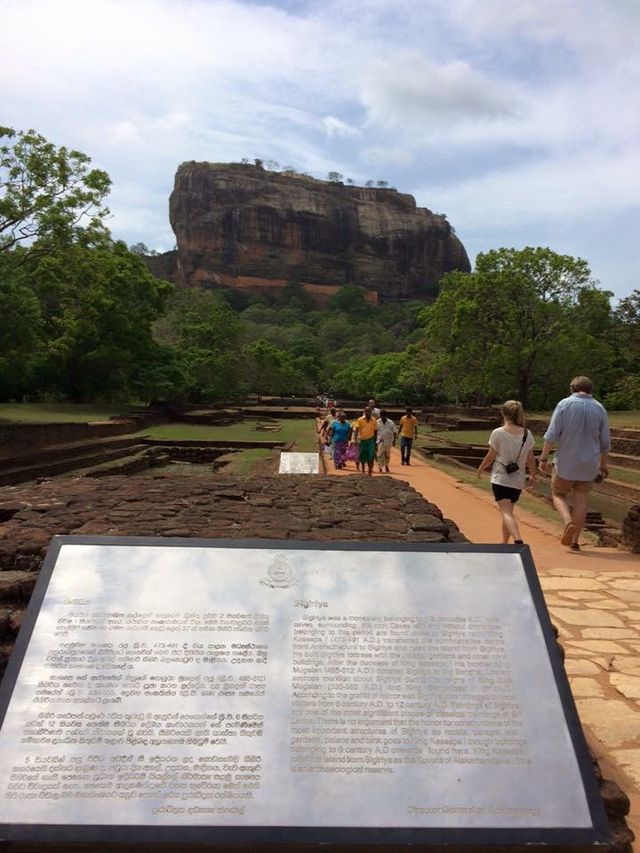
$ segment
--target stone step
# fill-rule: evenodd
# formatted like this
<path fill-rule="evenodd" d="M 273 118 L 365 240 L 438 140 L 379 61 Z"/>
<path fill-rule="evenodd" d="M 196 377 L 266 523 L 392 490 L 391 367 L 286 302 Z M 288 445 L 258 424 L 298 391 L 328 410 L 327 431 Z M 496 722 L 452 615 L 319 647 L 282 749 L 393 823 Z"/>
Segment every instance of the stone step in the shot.
<path fill-rule="evenodd" d="M 611 427 L 610 430 L 612 436 L 623 438 L 629 438 L 640 442 L 640 429 L 632 428 Z"/>
<path fill-rule="evenodd" d="M 606 494 L 636 503 L 640 502 L 640 486 L 635 486 L 628 483 L 608 478 L 600 483 L 594 483 L 593 490 L 600 493 Z"/>
<path fill-rule="evenodd" d="M 24 452 L 14 454 L 10 457 L 0 458 L 0 476 L 3 471 L 40 464 L 45 464 L 75 455 L 80 455 L 100 449 L 125 448 L 140 444 L 141 436 L 124 435 L 124 436 L 107 437 L 47 446 Z"/>
<path fill-rule="evenodd" d="M 628 468 L 636 470 L 640 470 L 640 456 L 636 456 L 614 453 L 610 453 L 608 456 L 609 465 L 614 466 Z"/>
<path fill-rule="evenodd" d="M 194 448 L 223 448 L 230 451 L 236 449 L 275 449 L 284 447 L 287 443 L 286 441 L 262 440 L 168 440 L 141 438 L 140 443 L 149 447 L 167 447 L 171 448 L 175 447 Z"/>
<path fill-rule="evenodd" d="M 633 437 L 623 436 L 625 437 L 612 436 L 611 441 L 611 450 L 615 453 L 632 456 L 640 457 L 640 437 Z"/>
<path fill-rule="evenodd" d="M 125 447 L 105 448 L 101 446 L 95 447 L 89 452 L 81 453 L 71 453 L 56 460 L 38 464 L 18 466 L 0 471 L 0 485 L 7 485 L 26 482 L 33 480 L 54 476 L 71 471 L 92 466 L 104 462 L 132 455 L 132 448 L 137 445 L 128 443 Z"/>

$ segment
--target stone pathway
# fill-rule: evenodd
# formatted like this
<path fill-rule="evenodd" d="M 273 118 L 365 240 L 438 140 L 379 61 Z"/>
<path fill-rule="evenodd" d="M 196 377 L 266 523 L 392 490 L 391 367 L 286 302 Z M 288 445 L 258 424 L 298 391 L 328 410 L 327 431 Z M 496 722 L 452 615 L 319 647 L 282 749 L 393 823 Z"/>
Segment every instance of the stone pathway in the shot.
<path fill-rule="evenodd" d="M 517 508 L 517 514 L 524 540 L 531 549 L 548 607 L 566 653 L 566 669 L 586 735 L 606 777 L 614 779 L 631 799 L 631 812 L 626 820 L 640 842 L 640 560 L 637 555 L 586 544 L 578 554 L 559 544 L 560 525 Z M 435 469 L 418 457 L 413 457 L 411 467 L 401 467 L 399 452 L 393 449 L 390 476 L 405 480 L 455 522 L 470 541 L 478 543 L 500 542 L 500 520 L 491 497 Z M 338 475 L 356 475 L 352 465 L 348 471 L 329 472 Z"/>

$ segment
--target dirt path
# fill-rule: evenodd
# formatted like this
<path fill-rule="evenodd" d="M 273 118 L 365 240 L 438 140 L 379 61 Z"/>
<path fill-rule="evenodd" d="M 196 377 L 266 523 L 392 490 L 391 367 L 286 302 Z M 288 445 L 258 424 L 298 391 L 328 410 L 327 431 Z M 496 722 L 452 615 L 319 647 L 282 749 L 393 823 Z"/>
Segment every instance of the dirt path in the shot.
<path fill-rule="evenodd" d="M 516 512 L 524 542 L 530 547 L 553 622 L 559 629 L 561 641 L 566 653 L 566 667 L 580 716 L 590 744 L 600 762 L 605 776 L 618 782 L 631 799 L 631 812 L 627 820 L 640 842 L 640 562 L 637 556 L 614 549 L 585 544 L 581 552 L 573 552 L 560 544 L 561 524 L 545 520 L 519 508 Z M 399 450 L 392 450 L 391 476 L 405 480 L 457 524 L 463 534 L 473 543 L 500 543 L 500 518 L 490 495 L 458 481 L 415 456 L 409 467 L 401 467 Z M 329 471 L 335 476 L 356 475 L 352 462 L 349 471 Z"/>

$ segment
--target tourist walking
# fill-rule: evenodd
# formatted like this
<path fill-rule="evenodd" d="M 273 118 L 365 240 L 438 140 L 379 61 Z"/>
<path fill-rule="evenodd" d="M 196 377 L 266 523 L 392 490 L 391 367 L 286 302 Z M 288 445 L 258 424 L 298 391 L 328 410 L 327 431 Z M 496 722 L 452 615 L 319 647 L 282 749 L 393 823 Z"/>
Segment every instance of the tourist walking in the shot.
<path fill-rule="evenodd" d="M 373 398 L 368 401 L 368 406 L 370 407 L 372 416 L 377 419 L 379 419 L 382 411 L 378 407 L 376 402 Z"/>
<path fill-rule="evenodd" d="M 522 540 L 517 521 L 514 516 L 514 508 L 526 484 L 526 468 L 529 472 L 529 488 L 534 481 L 536 474 L 536 464 L 533 451 L 534 440 L 530 431 L 526 429 L 523 407 L 519 401 L 509 400 L 500 407 L 504 425 L 492 431 L 489 441 L 489 450 L 477 469 L 477 477 L 481 476 L 483 470 L 491 466 L 491 483 L 495 501 L 502 517 L 502 542 L 507 545 L 512 537 L 515 544 L 521 544 Z"/>
<path fill-rule="evenodd" d="M 549 459 L 553 446 L 557 444 L 557 451 L 553 465 L 551 488 L 553 502 L 565 525 L 560 541 L 575 551 L 580 551 L 579 537 L 586 520 L 589 493 L 595 477 L 608 477 L 608 465 L 607 460 L 611 442 L 607 411 L 593 396 L 593 382 L 586 376 L 576 376 L 570 383 L 570 396 L 561 400 L 553 412 L 549 426 L 544 436 L 544 443 L 540 457 L 540 470 L 546 474 L 549 470 Z M 573 513 L 568 502 L 571 493 L 573 497 Z"/>
<path fill-rule="evenodd" d="M 406 407 L 406 413 L 400 419 L 399 425 L 400 431 L 400 439 L 401 465 L 410 465 L 410 460 L 413 442 L 418 437 L 418 420 L 413 414 L 412 407 Z"/>
<path fill-rule="evenodd" d="M 357 468 L 365 474 L 365 464 L 368 468 L 368 474 L 372 476 L 375 455 L 376 441 L 378 420 L 372 416 L 370 407 L 366 405 L 363 415 L 357 419 L 353 425 L 353 432 L 352 441 L 359 444 L 359 453 L 357 463 Z"/>
<path fill-rule="evenodd" d="M 390 471 L 389 465 L 391 453 L 391 447 L 396 445 L 397 428 L 394 422 L 388 418 L 385 410 L 381 410 L 377 428 L 377 462 L 380 474 L 385 470 L 388 474 Z"/>
<path fill-rule="evenodd" d="M 345 468 L 345 462 L 344 455 L 348 447 L 352 432 L 351 424 L 347 421 L 346 416 L 344 411 L 339 411 L 337 420 L 334 421 L 328 431 L 328 436 L 331 443 L 334 465 L 337 470 Z"/>
<path fill-rule="evenodd" d="M 335 407 L 331 407 L 328 414 L 324 419 L 320 427 L 319 432 L 321 437 L 326 440 L 329 430 L 331 426 L 337 417 L 337 411 Z"/>

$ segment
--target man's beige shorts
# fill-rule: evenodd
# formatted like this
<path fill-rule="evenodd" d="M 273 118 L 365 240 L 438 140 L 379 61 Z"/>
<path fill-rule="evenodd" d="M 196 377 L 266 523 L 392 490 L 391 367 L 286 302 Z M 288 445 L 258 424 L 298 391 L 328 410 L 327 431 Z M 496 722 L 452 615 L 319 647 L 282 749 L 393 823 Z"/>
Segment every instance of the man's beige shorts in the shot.
<path fill-rule="evenodd" d="M 588 493 L 591 489 L 593 484 L 592 481 L 574 481 L 565 479 L 559 476 L 554 468 L 552 475 L 551 488 L 553 494 L 560 497 L 566 497 L 571 491 Z"/>

